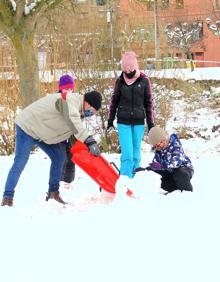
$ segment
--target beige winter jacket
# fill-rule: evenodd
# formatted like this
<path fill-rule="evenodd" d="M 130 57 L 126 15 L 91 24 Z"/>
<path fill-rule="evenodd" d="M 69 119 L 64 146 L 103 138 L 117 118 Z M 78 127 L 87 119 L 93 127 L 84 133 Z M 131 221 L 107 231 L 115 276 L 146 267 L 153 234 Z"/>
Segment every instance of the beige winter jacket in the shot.
<path fill-rule="evenodd" d="M 77 140 L 78 139 L 83 142 L 90 135 L 84 125 L 82 121 L 83 115 L 83 96 L 76 93 L 71 93 L 66 95 L 66 101 L 63 100 L 60 93 L 55 93 L 41 98 L 24 109 L 20 112 L 15 121 L 15 123 L 19 126 L 29 135 L 36 139 L 44 142 L 48 144 L 55 144 L 63 141 L 67 139 L 73 134 Z"/>

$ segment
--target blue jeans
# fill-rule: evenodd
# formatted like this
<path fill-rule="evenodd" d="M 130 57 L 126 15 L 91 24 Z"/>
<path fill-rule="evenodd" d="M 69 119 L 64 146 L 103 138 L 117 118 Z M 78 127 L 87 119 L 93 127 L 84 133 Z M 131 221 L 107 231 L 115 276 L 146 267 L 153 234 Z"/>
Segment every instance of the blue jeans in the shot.
<path fill-rule="evenodd" d="M 47 144 L 43 142 L 37 140 L 32 137 L 24 132 L 20 127 L 16 125 L 16 138 L 15 155 L 14 162 L 10 170 L 7 178 L 4 192 L 3 197 L 8 197 L 13 198 L 15 188 L 17 184 L 21 174 L 29 158 L 30 153 L 34 145 L 39 146 L 49 157 L 51 161 L 49 183 L 49 192 L 54 192 L 59 190 L 59 183 L 61 178 L 63 166 L 66 156 L 65 150 L 63 146 L 59 143 L 60 144 Z"/>
<path fill-rule="evenodd" d="M 134 170 L 139 167 L 140 167 L 140 158 L 141 144 L 144 133 L 144 125 L 131 125 L 119 124 L 117 125 L 119 137 L 119 141 L 121 148 L 121 158 L 120 175 L 125 175 L 129 177 L 129 178 L 133 178 L 134 176 Z"/>

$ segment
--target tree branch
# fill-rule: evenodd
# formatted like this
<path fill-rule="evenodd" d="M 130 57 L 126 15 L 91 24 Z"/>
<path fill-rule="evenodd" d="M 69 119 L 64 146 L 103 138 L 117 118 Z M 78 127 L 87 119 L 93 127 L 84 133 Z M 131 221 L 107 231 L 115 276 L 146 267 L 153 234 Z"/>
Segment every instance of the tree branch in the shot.
<path fill-rule="evenodd" d="M 13 22 L 13 12 L 12 7 L 10 2 L 4 1 L 1 0 L 0 3 L 0 18 L 2 18 L 2 23 L 0 24 L 3 24 L 5 26 L 11 26 L 11 25 Z"/>
<path fill-rule="evenodd" d="M 0 13 L 0 31 L 4 31 L 5 29 L 5 25 L 4 25 L 2 20 L 1 22 L 1 18 L 2 18 Z"/>
<path fill-rule="evenodd" d="M 50 11 L 51 10 L 55 8 L 60 4 L 66 0 L 54 0 L 52 3 L 52 0 L 41 0 L 41 1 L 37 3 L 37 7 L 36 5 L 34 11 L 31 11 L 31 13 L 25 16 L 25 21 L 26 21 L 33 24 L 33 22 L 36 23 L 38 18 L 44 15 Z"/>
<path fill-rule="evenodd" d="M 18 0 L 16 4 L 16 13 L 15 22 L 18 24 L 20 20 L 21 20 L 24 15 L 24 12 L 25 0 Z"/>
<path fill-rule="evenodd" d="M 42 1 L 37 3 L 39 4 L 35 7 L 35 11 L 31 13 L 34 15 L 35 13 L 36 15 L 41 14 L 47 11 L 49 11 L 55 8 L 60 4 L 63 2 L 65 2 L 65 0 L 46 0 Z"/>

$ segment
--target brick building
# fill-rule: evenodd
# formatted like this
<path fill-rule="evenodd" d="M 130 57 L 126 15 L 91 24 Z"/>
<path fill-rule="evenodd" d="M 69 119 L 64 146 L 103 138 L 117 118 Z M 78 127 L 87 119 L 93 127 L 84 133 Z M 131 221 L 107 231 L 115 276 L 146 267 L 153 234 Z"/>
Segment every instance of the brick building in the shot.
<path fill-rule="evenodd" d="M 196 22 L 201 24 L 201 29 L 197 36 L 199 36 L 198 41 L 190 46 L 190 54 L 196 62 L 196 67 L 203 67 L 220 66 L 220 26 L 219 29 L 219 36 L 214 35 L 206 23 L 207 18 L 211 19 L 212 26 L 213 30 L 218 28 L 215 24 L 218 19 L 220 20 L 220 5 L 218 0 L 201 0 L 158 0 L 154 2 L 154 0 L 142 0 L 138 1 L 130 0 L 120 0 L 120 21 L 121 31 L 124 36 L 125 45 L 122 44 L 122 51 L 131 48 L 137 51 L 139 57 L 143 59 L 143 63 L 146 58 L 155 58 L 159 59 L 168 58 L 174 58 L 178 57 L 189 59 L 186 53 L 183 55 L 180 48 L 171 47 L 167 42 L 167 38 L 164 31 L 164 27 L 169 23 L 173 25 L 183 23 L 191 23 Z"/>

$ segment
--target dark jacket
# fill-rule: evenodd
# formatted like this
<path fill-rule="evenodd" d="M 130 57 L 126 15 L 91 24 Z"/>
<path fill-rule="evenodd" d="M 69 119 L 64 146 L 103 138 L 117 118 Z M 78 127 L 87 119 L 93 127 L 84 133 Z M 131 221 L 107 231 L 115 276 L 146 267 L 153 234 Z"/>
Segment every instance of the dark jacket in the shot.
<path fill-rule="evenodd" d="M 109 115 L 109 121 L 112 122 L 114 121 L 116 113 L 117 111 L 117 122 L 121 124 L 132 125 L 137 125 L 144 124 L 145 117 L 147 122 L 148 128 L 149 129 L 154 126 L 152 108 L 152 96 L 151 85 L 149 80 L 147 76 L 143 73 L 141 73 L 139 78 L 131 85 L 127 85 L 123 77 L 122 73 L 116 82 L 114 91 L 111 100 Z"/>

